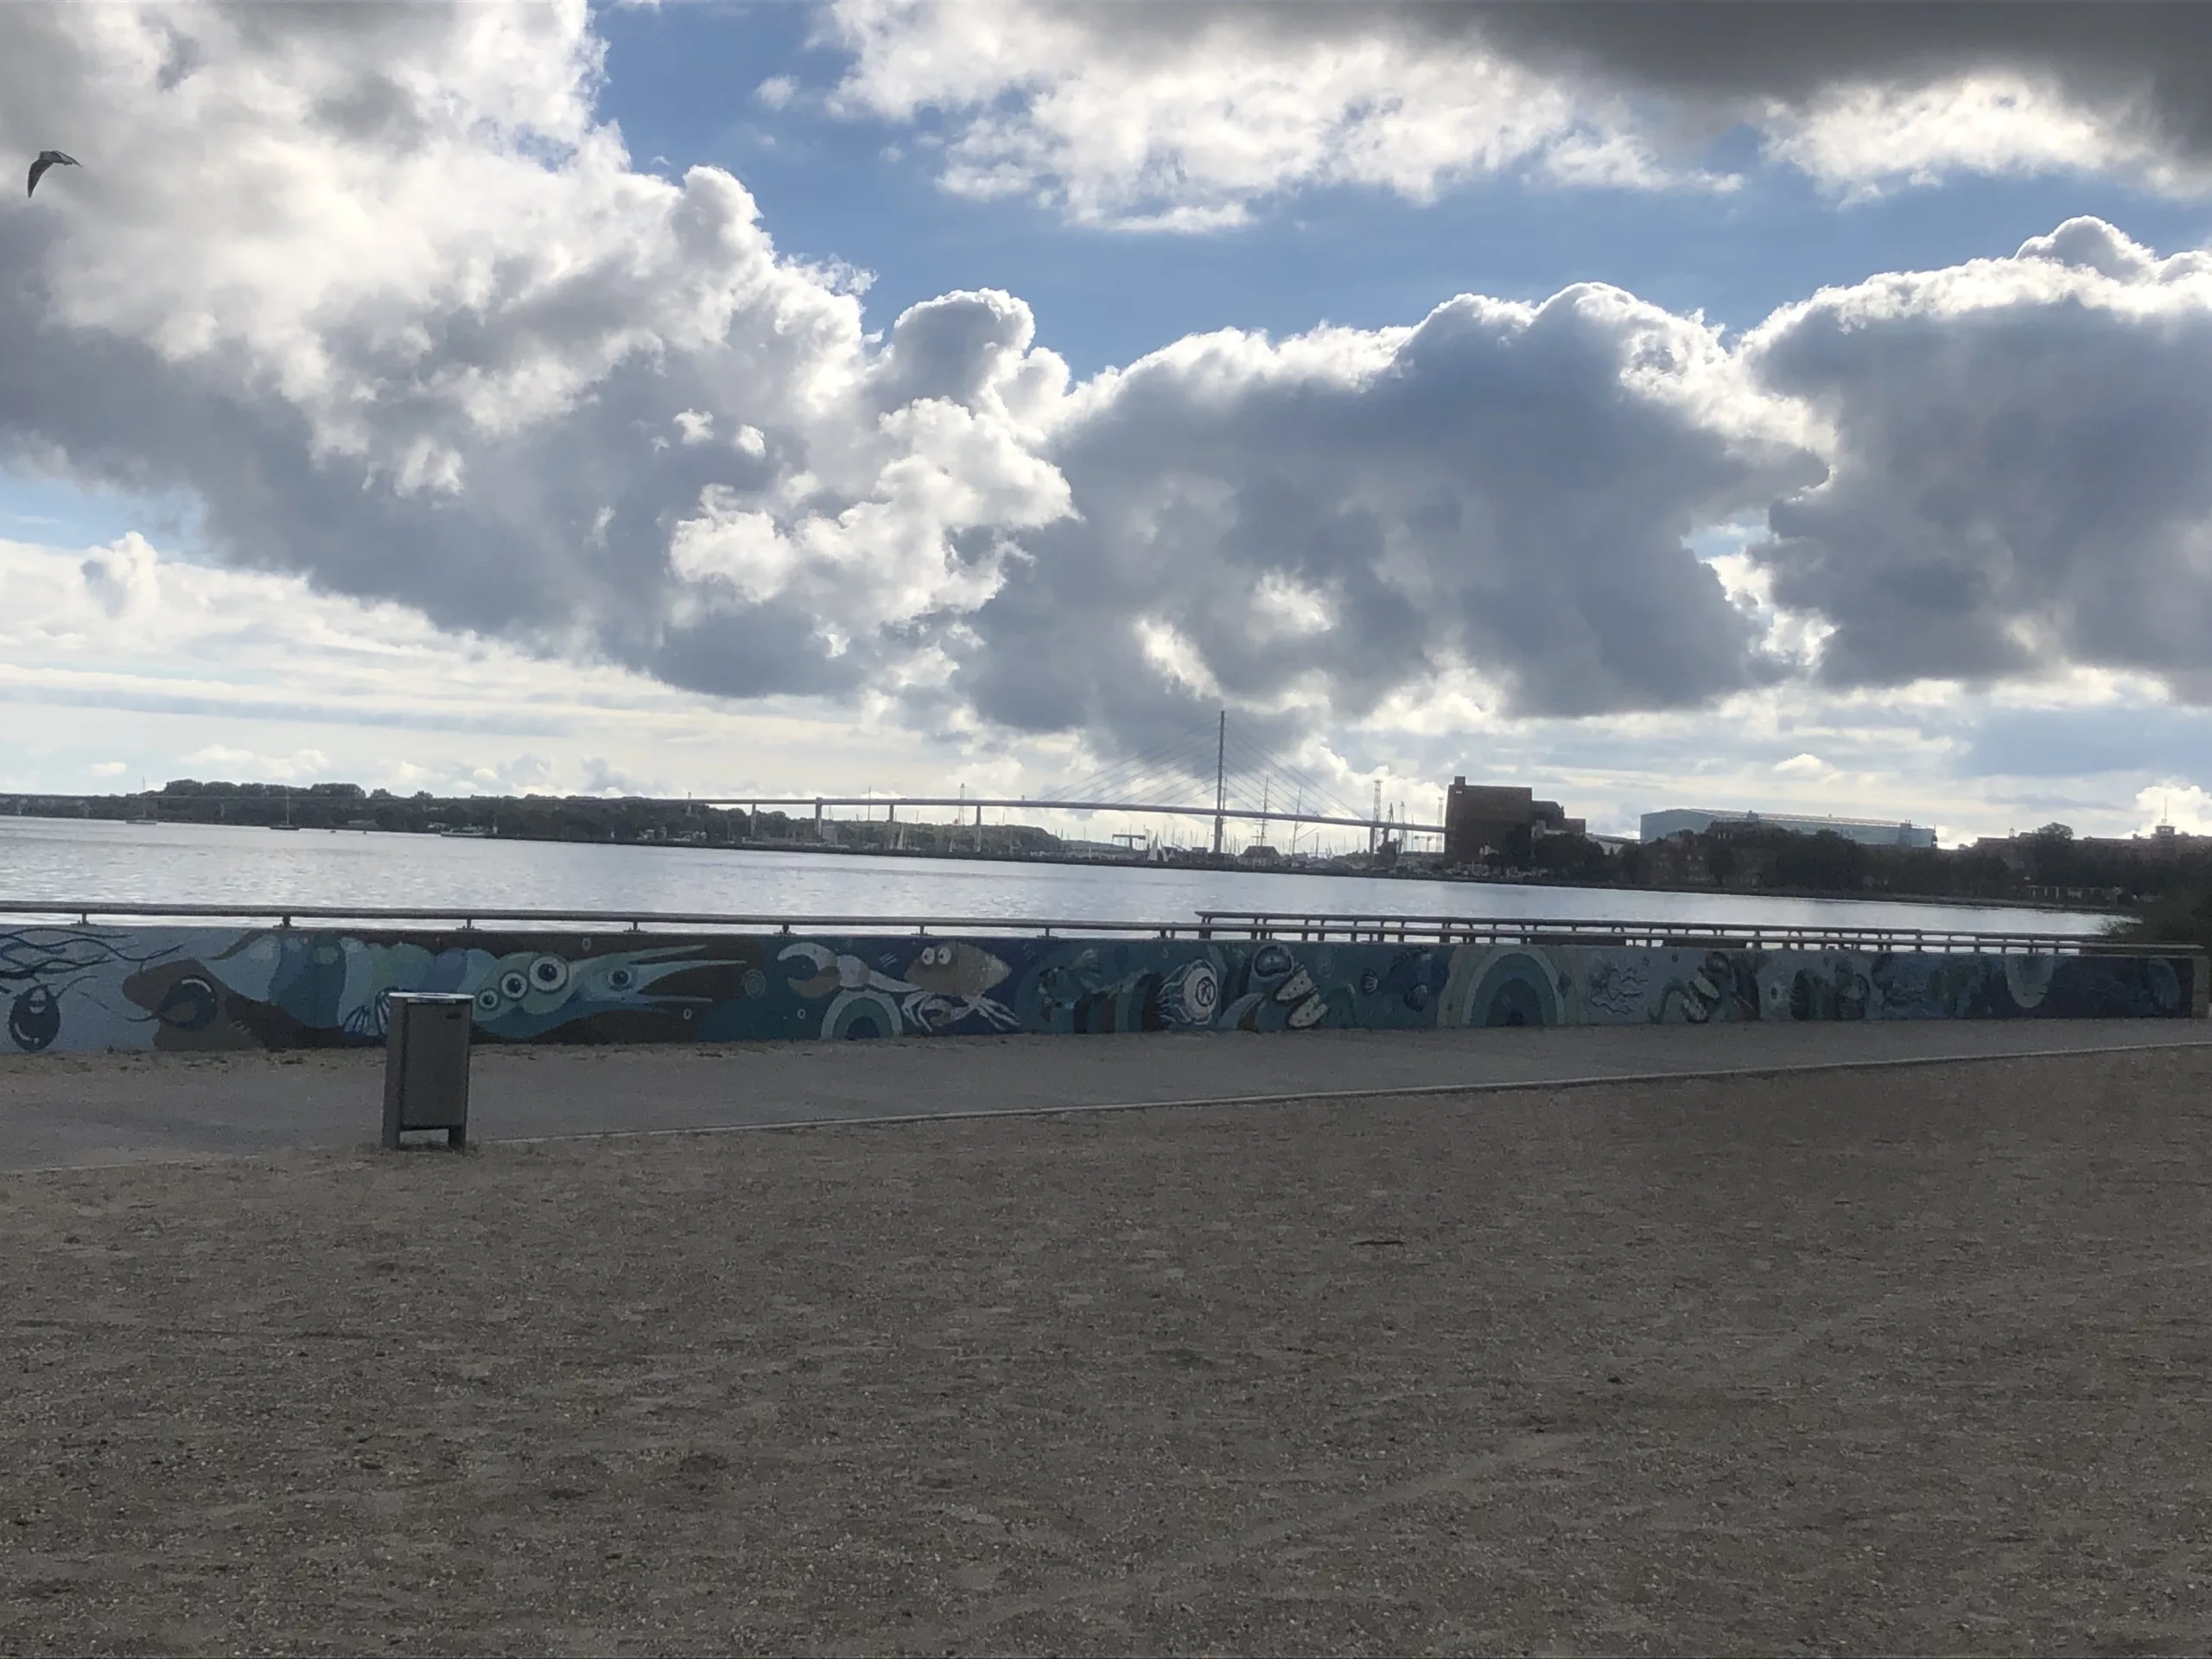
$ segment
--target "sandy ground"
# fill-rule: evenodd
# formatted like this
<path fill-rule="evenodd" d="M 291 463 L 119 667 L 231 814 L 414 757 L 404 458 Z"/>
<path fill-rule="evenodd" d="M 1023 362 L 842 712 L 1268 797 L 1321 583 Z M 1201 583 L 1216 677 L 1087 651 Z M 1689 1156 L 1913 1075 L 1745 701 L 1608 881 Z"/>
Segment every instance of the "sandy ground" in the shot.
<path fill-rule="evenodd" d="M 0 1177 L 8 1389 L 0 1412 L 0 1649 L 417 1652 L 918 1651 L 2198 1652 L 2212 1624 L 2212 1052 L 2198 1050 L 1388 1103 L 1198 1109 L 378 1154 L 365 1150 Z"/>

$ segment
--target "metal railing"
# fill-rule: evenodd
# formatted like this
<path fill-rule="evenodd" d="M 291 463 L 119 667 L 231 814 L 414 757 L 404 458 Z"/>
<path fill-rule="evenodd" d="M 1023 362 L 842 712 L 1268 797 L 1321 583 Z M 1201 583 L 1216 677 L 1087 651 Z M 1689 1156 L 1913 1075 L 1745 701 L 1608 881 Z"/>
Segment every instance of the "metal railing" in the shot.
<path fill-rule="evenodd" d="M 2065 954 L 2144 948 L 2097 936 L 2011 931 L 1734 921 L 1713 922 L 1535 918 L 1484 918 L 1202 911 L 1199 937 L 1327 942 L 1596 945 L 1677 948 L 1794 950 L 1841 949 L 1901 951 Z"/>
<path fill-rule="evenodd" d="M 435 925 L 470 931 L 507 927 L 587 932 L 695 930 L 865 934 L 902 936 L 978 934 L 1105 935 L 1168 938 L 1197 937 L 1200 924 L 1006 918 L 931 918 L 827 915 L 747 915 L 708 912 L 385 906 L 170 904 L 48 900 L 0 901 L 0 917 L 90 926 L 99 921 L 272 923 L 281 928 L 344 922 L 385 927 Z"/>
<path fill-rule="evenodd" d="M 0 915 L 29 924 L 237 922 L 286 927 L 345 924 L 378 928 L 440 926 L 466 931 L 493 930 L 642 932 L 670 930 L 906 936 L 1056 936 L 1362 943 L 1608 945 L 1635 947 L 2065 954 L 2144 948 L 2094 936 L 2021 931 L 1782 923 L 1526 918 L 1423 917 L 1370 914 L 1201 911 L 1192 921 L 1166 922 L 1053 918 L 732 914 L 715 912 L 421 906 L 113 903 L 0 899 Z"/>

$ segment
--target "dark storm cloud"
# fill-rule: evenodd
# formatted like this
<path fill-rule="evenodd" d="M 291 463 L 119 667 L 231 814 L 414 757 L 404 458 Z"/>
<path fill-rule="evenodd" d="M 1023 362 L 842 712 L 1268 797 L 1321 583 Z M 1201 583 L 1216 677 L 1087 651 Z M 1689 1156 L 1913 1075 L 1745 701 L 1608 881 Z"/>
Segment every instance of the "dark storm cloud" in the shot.
<path fill-rule="evenodd" d="M 1757 118 L 1766 99 L 1799 107 L 1838 87 L 1872 85 L 1910 88 L 1979 72 L 2011 70 L 2053 82 L 2117 125 L 2152 138 L 2179 157 L 2212 157 L 2212 7 L 2132 0 L 1650 0 L 1491 4 L 1479 0 L 1317 0 L 1313 3 L 1145 0 L 1102 6 L 1069 0 L 1046 8 L 1126 49 L 1168 60 L 1229 33 L 1292 43 L 1317 37 L 1353 40 L 1389 35 L 1427 46 L 1484 48 L 1531 68 L 1599 89 L 1673 100 L 1694 127 Z"/>
<path fill-rule="evenodd" d="M 1652 0 L 1649 3 L 1592 4 L 1419 7 L 1433 27 L 1460 11 L 1488 40 L 1529 61 L 1592 73 L 1618 83 L 1700 100 L 1776 99 L 1797 104 L 1837 85 L 1866 82 L 1916 85 L 1979 71 L 2005 68 L 2050 77 L 2099 107 L 2128 110 L 2190 154 L 2212 148 L 2212 97 L 2201 70 L 2212 54 L 2212 10 L 2196 6 L 2110 0 L 1950 3 L 1751 0 Z"/>

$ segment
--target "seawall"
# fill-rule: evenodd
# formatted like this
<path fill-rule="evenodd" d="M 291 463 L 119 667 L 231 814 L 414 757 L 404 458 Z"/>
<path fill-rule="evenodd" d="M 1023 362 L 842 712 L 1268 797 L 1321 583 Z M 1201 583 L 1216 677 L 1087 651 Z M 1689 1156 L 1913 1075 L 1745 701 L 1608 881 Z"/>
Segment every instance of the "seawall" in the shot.
<path fill-rule="evenodd" d="M 1243 939 L 543 931 L 211 926 L 35 925 L 0 931 L 0 984 L 12 1051 L 289 1049 L 377 1044 L 385 1035 L 385 996 L 395 990 L 459 991 L 473 995 L 480 1041 L 595 1043 L 1215 1030 L 1275 1031 L 1781 1021 L 2203 1017 L 2209 978 L 2204 957 L 2186 951 L 1990 952 L 1590 944 L 1340 942 Z"/>

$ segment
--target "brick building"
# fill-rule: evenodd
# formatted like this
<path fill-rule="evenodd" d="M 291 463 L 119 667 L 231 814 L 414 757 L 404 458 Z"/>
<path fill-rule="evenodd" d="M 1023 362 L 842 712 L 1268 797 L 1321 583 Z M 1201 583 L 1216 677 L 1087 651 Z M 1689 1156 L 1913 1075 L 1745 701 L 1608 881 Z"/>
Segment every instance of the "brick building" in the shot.
<path fill-rule="evenodd" d="M 1524 831 L 1530 844 L 1546 834 L 1585 834 L 1585 820 L 1567 817 L 1558 802 L 1537 799 L 1527 787 L 1469 785 L 1464 777 L 1456 777 L 1447 791 L 1445 817 L 1445 861 L 1447 865 L 1467 866 L 1483 862 L 1486 853 L 1505 851 L 1517 831 Z"/>

